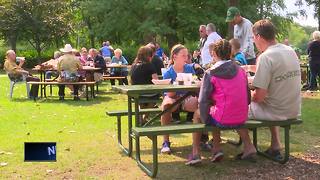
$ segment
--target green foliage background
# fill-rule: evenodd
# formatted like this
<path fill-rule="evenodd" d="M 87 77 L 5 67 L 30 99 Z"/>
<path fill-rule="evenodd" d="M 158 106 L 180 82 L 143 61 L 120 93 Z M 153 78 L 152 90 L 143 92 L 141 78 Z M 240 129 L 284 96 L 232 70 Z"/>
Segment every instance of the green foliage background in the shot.
<path fill-rule="evenodd" d="M 237 3 L 242 15 L 253 22 L 263 18 L 267 18 L 271 19 L 278 29 L 278 40 L 281 41 L 285 38 L 289 38 L 289 40 L 294 47 L 298 48 L 301 53 L 304 53 L 309 39 L 309 35 L 315 28 L 303 27 L 292 22 L 293 14 L 279 14 L 286 9 L 283 0 L 252 0 L 240 1 L 222 0 L 218 1 L 196 0 L 119 0 L 112 1 L 100 0 L 52 0 L 48 1 L 36 0 L 0 0 L 0 33 L 3 39 L 0 51 L 0 64 L 3 59 L 5 51 L 10 48 L 16 49 L 18 56 L 26 56 L 27 60 L 27 66 L 30 67 L 43 61 L 51 58 L 54 51 L 62 47 L 67 43 L 78 49 L 82 47 L 91 48 L 100 48 L 103 41 L 109 40 L 114 48 L 121 48 L 129 61 L 132 62 L 135 58 L 137 49 L 142 45 L 152 41 L 158 41 L 168 54 L 171 46 L 178 43 L 185 44 L 192 52 L 199 38 L 198 31 L 199 24 L 215 23 L 218 32 L 223 38 L 230 38 L 228 31 L 228 25 L 225 21 L 226 12 L 230 2 Z"/>

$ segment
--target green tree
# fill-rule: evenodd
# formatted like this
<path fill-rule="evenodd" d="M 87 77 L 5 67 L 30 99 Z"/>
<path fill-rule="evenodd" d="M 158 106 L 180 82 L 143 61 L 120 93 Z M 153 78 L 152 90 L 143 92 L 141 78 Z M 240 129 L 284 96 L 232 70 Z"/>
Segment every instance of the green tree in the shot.
<path fill-rule="evenodd" d="M 21 24 L 22 19 L 17 15 L 11 5 L 10 1 L 3 1 L 5 0 L 1 1 L 0 12 L 0 31 L 5 40 L 7 40 L 11 48 L 11 49 L 16 50 L 16 45 L 18 37 L 20 33 L 22 27 Z"/>
<path fill-rule="evenodd" d="M 31 44 L 35 49 L 37 51 L 37 55 L 40 61 L 41 52 L 46 46 L 50 45 L 57 39 L 66 37 L 71 31 L 71 17 L 69 9 L 69 1 L 65 0 L 52 0 L 48 1 L 36 0 L 18 0 L 14 1 L 7 1 L 11 3 L 6 6 L 10 8 L 4 16 L 8 18 L 3 22 L 9 22 L 6 29 L 8 33 L 4 35 L 8 38 L 12 37 L 9 35 L 14 34 L 15 39 L 19 36 L 19 40 L 25 40 Z"/>
<path fill-rule="evenodd" d="M 300 6 L 300 7 L 305 3 L 303 2 L 307 3 L 308 6 L 313 5 L 314 7 L 314 17 L 318 19 L 318 30 L 320 30 L 320 0 L 296 0 L 295 4 L 296 6 Z M 300 10 L 300 14 L 306 16 L 306 14 L 305 10 Z"/>

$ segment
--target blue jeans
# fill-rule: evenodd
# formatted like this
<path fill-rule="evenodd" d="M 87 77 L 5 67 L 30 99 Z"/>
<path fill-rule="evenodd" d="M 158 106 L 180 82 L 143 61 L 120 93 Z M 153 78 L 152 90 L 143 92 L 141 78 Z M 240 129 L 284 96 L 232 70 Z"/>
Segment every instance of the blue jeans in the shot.
<path fill-rule="evenodd" d="M 310 70 L 310 82 L 309 89 L 313 89 L 311 90 L 317 89 L 317 77 L 320 77 L 320 63 L 317 62 L 315 63 L 311 61 L 309 62 Z"/>

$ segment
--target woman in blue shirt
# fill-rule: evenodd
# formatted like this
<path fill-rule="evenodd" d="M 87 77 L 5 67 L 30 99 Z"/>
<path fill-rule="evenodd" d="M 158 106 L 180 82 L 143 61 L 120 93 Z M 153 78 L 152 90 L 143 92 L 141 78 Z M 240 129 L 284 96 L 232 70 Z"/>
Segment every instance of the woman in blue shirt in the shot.
<path fill-rule="evenodd" d="M 122 84 L 128 85 L 127 75 L 128 77 L 128 71 L 127 67 L 122 67 L 124 68 L 111 68 L 111 76 L 114 76 L 119 77 L 123 76 L 126 78 L 122 79 L 118 79 L 119 85 L 124 85 Z M 120 49 L 116 49 L 114 52 L 115 55 L 112 58 L 111 63 L 113 64 L 128 65 L 128 63 L 126 59 L 122 56 L 122 50 Z M 115 85 L 115 81 L 114 79 L 110 79 L 111 85 Z"/>
<path fill-rule="evenodd" d="M 170 58 L 173 63 L 163 75 L 163 79 L 171 79 L 171 83 L 175 82 L 177 77 L 177 73 L 190 73 L 195 74 L 195 72 L 192 64 L 187 64 L 186 62 L 188 58 L 188 52 L 187 48 L 180 44 L 178 44 L 173 47 L 171 51 L 171 56 Z M 187 92 L 167 92 L 165 95 L 161 106 L 162 110 L 166 109 L 169 107 L 186 93 Z M 190 96 L 183 101 L 181 107 L 184 111 L 193 112 L 197 109 L 198 105 L 198 102 L 197 97 Z M 165 125 L 170 124 L 170 123 L 172 119 L 172 112 L 175 112 L 179 107 L 177 106 L 161 116 L 161 125 Z M 161 153 L 170 153 L 171 151 L 170 146 L 169 135 L 164 135 L 164 140 L 162 146 Z"/>

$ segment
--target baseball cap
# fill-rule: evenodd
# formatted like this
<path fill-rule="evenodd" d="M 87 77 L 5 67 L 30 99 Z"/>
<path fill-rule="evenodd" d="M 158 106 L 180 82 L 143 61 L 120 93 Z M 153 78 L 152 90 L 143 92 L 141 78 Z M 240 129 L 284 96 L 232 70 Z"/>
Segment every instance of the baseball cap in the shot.
<path fill-rule="evenodd" d="M 237 7 L 233 7 L 233 6 L 229 8 L 227 12 L 226 22 L 231 22 L 237 14 L 240 14 L 240 12 L 238 8 Z"/>

